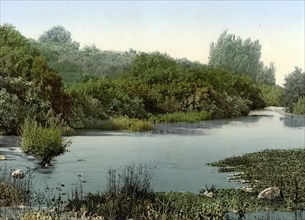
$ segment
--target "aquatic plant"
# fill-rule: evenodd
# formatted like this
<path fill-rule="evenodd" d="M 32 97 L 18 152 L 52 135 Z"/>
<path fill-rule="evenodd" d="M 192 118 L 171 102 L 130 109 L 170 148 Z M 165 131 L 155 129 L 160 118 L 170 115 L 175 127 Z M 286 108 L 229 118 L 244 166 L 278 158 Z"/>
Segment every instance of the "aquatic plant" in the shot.
<path fill-rule="evenodd" d="M 26 153 L 31 154 L 38 158 L 44 164 L 49 163 L 56 156 L 62 154 L 67 151 L 67 148 L 70 143 L 63 140 L 62 135 L 62 129 L 55 124 L 52 124 L 48 126 L 43 126 L 34 120 L 26 119 L 22 127 L 21 134 L 21 149 Z"/>
<path fill-rule="evenodd" d="M 305 149 L 294 149 L 290 150 L 266 150 L 254 153 L 246 154 L 242 156 L 237 156 L 229 158 L 209 164 L 211 165 L 220 167 L 220 171 L 226 171 L 226 167 L 230 167 L 229 172 L 239 172 L 239 180 L 245 182 L 254 187 L 256 191 L 260 191 L 274 185 L 279 188 L 283 195 L 285 201 L 281 204 L 270 204 L 273 205 L 278 205 L 282 208 L 289 210 L 304 209 L 305 205 Z"/>

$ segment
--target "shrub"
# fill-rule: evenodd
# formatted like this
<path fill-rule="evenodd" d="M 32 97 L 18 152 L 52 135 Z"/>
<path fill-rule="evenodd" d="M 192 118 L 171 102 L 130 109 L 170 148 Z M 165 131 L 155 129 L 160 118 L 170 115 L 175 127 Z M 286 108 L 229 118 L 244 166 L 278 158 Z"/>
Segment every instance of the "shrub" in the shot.
<path fill-rule="evenodd" d="M 261 85 L 260 88 L 262 92 L 263 98 L 266 103 L 267 106 L 280 106 L 282 105 L 282 101 L 284 93 L 284 89 L 279 86 Z"/>
<path fill-rule="evenodd" d="M 62 154 L 67 151 L 66 149 L 70 142 L 64 142 L 62 136 L 62 130 L 58 126 L 54 124 L 49 125 L 48 127 L 40 125 L 36 121 L 32 121 L 28 119 L 26 119 L 22 127 L 21 136 L 22 139 L 21 144 L 21 149 L 26 153 L 32 154 L 39 159 L 43 163 L 48 163 L 56 156 Z"/>
<path fill-rule="evenodd" d="M 295 114 L 304 115 L 305 113 L 305 96 L 301 96 L 303 97 L 299 97 L 298 101 L 293 106 L 293 113 Z"/>

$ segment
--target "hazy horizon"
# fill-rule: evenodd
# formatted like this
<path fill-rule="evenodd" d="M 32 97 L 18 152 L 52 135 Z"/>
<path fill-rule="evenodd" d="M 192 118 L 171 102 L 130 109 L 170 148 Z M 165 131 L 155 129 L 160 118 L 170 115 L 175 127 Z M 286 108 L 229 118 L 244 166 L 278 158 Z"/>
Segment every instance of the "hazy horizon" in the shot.
<path fill-rule="evenodd" d="M 262 45 L 262 60 L 267 67 L 270 62 L 274 62 L 277 69 L 276 76 L 276 83 L 280 85 L 284 82 L 284 77 L 294 70 L 295 65 L 305 70 L 304 63 L 304 1 L 189 1 L 51 1 L 11 1 L 1 0 L 1 24 L 10 23 L 26 37 L 36 39 L 44 32 L 57 25 L 61 25 L 71 32 L 72 38 L 83 46 L 95 44 L 101 50 L 127 51 L 131 49 L 144 52 L 160 51 L 176 58 L 183 58 L 208 64 L 209 48 L 212 41 L 216 41 L 221 33 L 227 29 L 229 34 L 234 34 L 244 39 L 259 40 Z"/>

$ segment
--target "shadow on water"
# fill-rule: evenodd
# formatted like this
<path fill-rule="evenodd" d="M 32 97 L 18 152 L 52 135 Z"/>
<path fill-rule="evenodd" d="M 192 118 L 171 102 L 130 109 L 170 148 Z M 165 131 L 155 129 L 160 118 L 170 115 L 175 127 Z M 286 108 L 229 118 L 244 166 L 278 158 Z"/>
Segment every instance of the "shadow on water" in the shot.
<path fill-rule="evenodd" d="M 266 117 L 274 117 L 271 115 L 248 115 L 250 116 L 235 118 L 237 119 L 231 119 L 209 120 L 196 123 L 163 123 L 155 125 L 155 130 L 151 132 L 154 134 L 161 135 L 180 135 L 184 136 L 193 135 L 203 135 L 208 134 L 208 130 L 220 128 L 226 125 L 233 124 L 237 125 L 236 124 L 240 123 L 245 125 L 250 124 L 257 123 L 261 118 Z"/>

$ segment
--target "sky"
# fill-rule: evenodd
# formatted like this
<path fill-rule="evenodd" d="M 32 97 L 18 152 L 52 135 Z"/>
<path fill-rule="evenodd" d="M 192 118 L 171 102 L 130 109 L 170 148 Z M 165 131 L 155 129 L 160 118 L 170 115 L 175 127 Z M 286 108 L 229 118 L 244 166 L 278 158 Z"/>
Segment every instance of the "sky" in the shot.
<path fill-rule="evenodd" d="M 81 46 L 89 46 L 95 44 L 99 49 L 106 50 L 125 51 L 131 49 L 144 52 L 158 51 L 169 55 L 175 58 L 185 58 L 207 64 L 208 62 L 210 43 L 216 42 L 221 33 L 227 29 L 228 34 L 234 34 L 244 39 L 259 40 L 262 46 L 262 60 L 267 67 L 273 61 L 276 67 L 276 84 L 282 85 L 286 75 L 293 71 L 295 66 L 305 69 L 304 58 L 305 49 L 304 42 L 304 1 L 252 1 L 138 1 L 62 1 L 58 0 L 50 1 L 24 1 L 0 0 L 0 24 L 8 23 L 13 24 L 25 37 L 36 39 L 46 31 L 55 26 L 60 25 L 66 28 L 71 33 L 73 40 L 80 42 Z"/>

